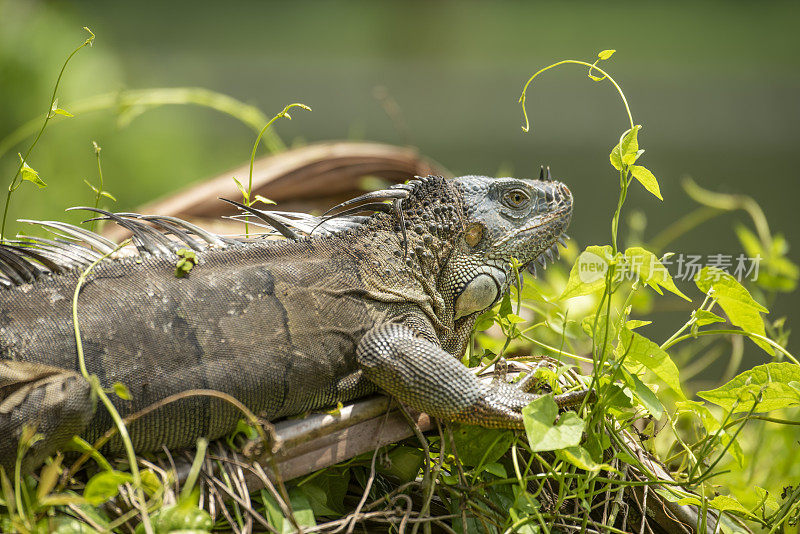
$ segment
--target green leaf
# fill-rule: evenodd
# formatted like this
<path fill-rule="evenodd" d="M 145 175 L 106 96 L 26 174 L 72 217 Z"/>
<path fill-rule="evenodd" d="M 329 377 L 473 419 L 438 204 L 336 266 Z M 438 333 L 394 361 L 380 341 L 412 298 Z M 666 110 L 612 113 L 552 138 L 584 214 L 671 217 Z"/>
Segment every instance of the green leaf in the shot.
<path fill-rule="evenodd" d="M 578 445 L 581 439 L 585 423 L 575 412 L 567 412 L 561 415 L 558 422 L 554 425 L 558 412 L 558 408 L 551 394 L 536 399 L 522 410 L 523 421 L 530 446 L 533 452 L 557 450 Z"/>
<path fill-rule="evenodd" d="M 92 183 L 85 179 L 84 178 L 84 183 L 89 187 L 90 187 L 92 191 L 96 194 L 100 193 L 99 192 L 98 188 L 93 185 Z"/>
<path fill-rule="evenodd" d="M 719 495 L 707 503 L 709 508 L 730 512 L 736 512 L 749 518 L 755 519 L 755 516 L 746 508 L 734 498 L 726 495 Z"/>
<path fill-rule="evenodd" d="M 700 402 L 687 400 L 688 401 L 679 401 L 675 404 L 682 412 L 697 415 L 706 431 L 709 436 L 710 436 L 720 431 L 721 425 L 706 405 Z M 738 441 L 734 440 L 730 447 L 727 449 L 727 453 L 731 455 L 742 468 L 744 464 L 744 457 L 742 449 Z M 723 447 L 727 446 L 731 441 L 733 436 L 726 431 L 719 432 L 719 441 Z"/>
<path fill-rule="evenodd" d="M 651 324 L 653 321 L 645 320 L 628 320 L 624 326 L 630 330 Z"/>
<path fill-rule="evenodd" d="M 272 205 L 276 204 L 276 202 L 261 195 L 256 194 L 258 195 L 255 195 L 255 201 L 260 202 L 264 204 L 270 205 L 271 203 Z"/>
<path fill-rule="evenodd" d="M 494 325 L 495 321 L 496 313 L 494 309 L 489 309 L 478 317 L 476 321 L 474 326 L 474 330 L 479 332 L 487 329 Z"/>
<path fill-rule="evenodd" d="M 281 509 L 274 497 L 265 490 L 260 490 L 261 503 L 263 504 L 265 511 L 265 517 L 270 525 L 275 528 L 280 532 L 283 530 L 283 524 L 284 518 L 282 514 Z"/>
<path fill-rule="evenodd" d="M 605 276 L 610 264 L 614 259 L 611 246 L 589 246 L 579 256 L 571 270 L 567 284 L 559 299 L 563 300 L 579 296 L 592 294 L 603 289 L 605 285 Z"/>
<path fill-rule="evenodd" d="M 313 510 L 309 499 L 298 486 L 289 490 L 289 494 L 291 507 L 294 512 L 294 516 L 299 526 L 316 526 Z M 296 531 L 289 520 L 285 518 L 277 502 L 266 490 L 260 490 L 261 498 L 266 510 L 267 520 L 276 530 L 282 534 L 288 534 Z"/>
<path fill-rule="evenodd" d="M 800 273 L 800 268 L 786 257 L 788 246 L 784 237 L 778 234 L 774 235 L 771 243 L 766 248 L 755 234 L 743 225 L 736 225 L 735 231 L 741 243 L 747 258 L 762 258 L 758 271 L 758 275 L 755 281 L 758 285 L 767 289 L 785 292 L 790 292 L 795 289 Z"/>
<path fill-rule="evenodd" d="M 679 395 L 682 400 L 686 398 L 681 388 L 678 369 L 667 353 L 655 343 L 641 335 L 626 328 L 620 332 L 620 341 L 615 350 L 615 355 L 618 360 L 625 356 L 624 366 L 634 373 L 641 365 L 651 371 Z"/>
<path fill-rule="evenodd" d="M 514 439 L 514 434 L 511 430 L 493 429 L 488 429 L 472 425 L 456 425 L 453 430 L 454 441 L 459 458 L 464 466 L 475 467 L 495 462 L 503 456 L 509 449 Z"/>
<path fill-rule="evenodd" d="M 249 202 L 249 198 L 248 191 L 236 177 L 232 177 L 237 187 L 237 188 L 241 193 L 246 202 Z"/>
<path fill-rule="evenodd" d="M 124 400 L 131 400 L 132 398 L 131 394 L 128 388 L 121 382 L 117 382 L 112 385 L 115 394 L 120 398 Z"/>
<path fill-rule="evenodd" d="M 658 182 L 655 176 L 649 170 L 642 166 L 636 165 L 631 165 L 630 169 L 632 174 L 646 189 L 660 200 L 663 200 Z M 633 163 L 634 159 L 631 163 Z"/>
<path fill-rule="evenodd" d="M 41 469 L 39 477 L 39 482 L 36 489 L 36 494 L 37 500 L 40 500 L 48 494 L 54 489 L 62 470 L 61 467 L 61 462 L 63 458 L 61 455 L 55 457 L 52 461 L 48 463 Z"/>
<path fill-rule="evenodd" d="M 604 392 L 603 397 L 604 404 L 610 408 L 615 408 L 622 410 L 633 407 L 632 398 L 632 394 L 616 384 L 609 384 L 603 381 L 602 386 Z"/>
<path fill-rule="evenodd" d="M 14 488 L 4 468 L 0 468 L 0 487 L 2 488 L 3 498 L 3 504 L 11 515 L 15 513 L 15 497 Z"/>
<path fill-rule="evenodd" d="M 607 464 L 597 464 L 587 450 L 579 446 L 572 446 L 557 451 L 556 456 L 574 465 L 580 469 L 588 471 L 597 472 L 601 470 L 612 471 L 616 471 L 613 467 Z"/>
<path fill-rule="evenodd" d="M 302 527 L 310 527 L 316 525 L 315 517 L 308 498 L 297 488 L 292 488 L 289 492 L 290 501 L 293 512 L 298 525 Z M 283 523 L 283 532 L 293 532 L 296 531 L 288 520 Z"/>
<path fill-rule="evenodd" d="M 102 196 L 108 198 L 113 201 L 116 202 L 117 200 L 112 194 L 106 191 L 101 191 L 100 194 Z"/>
<path fill-rule="evenodd" d="M 651 252 L 641 247 L 630 247 L 625 252 L 625 267 L 636 273 L 643 283 L 654 289 L 657 293 L 662 294 L 661 287 L 684 299 L 691 302 L 691 299 L 678 289 L 668 271 L 657 257 Z"/>
<path fill-rule="evenodd" d="M 71 517 L 61 515 L 57 515 L 53 517 L 46 517 L 39 521 L 38 525 L 39 529 L 37 532 L 48 532 L 51 534 L 99 534 L 99 531 L 80 521 Z"/>
<path fill-rule="evenodd" d="M 325 410 L 325 413 L 336 416 L 340 416 L 342 408 L 344 407 L 342 402 L 338 401 L 335 407 L 331 408 L 332 409 Z"/>
<path fill-rule="evenodd" d="M 523 283 L 523 287 L 519 294 L 522 300 L 529 300 L 539 302 L 549 302 L 549 299 L 543 295 L 535 279 L 529 274 L 523 272 L 519 274 L 526 279 Z M 515 299 L 518 289 L 515 285 L 511 285 L 512 299 Z"/>
<path fill-rule="evenodd" d="M 750 257 L 762 256 L 762 257 L 766 256 L 766 252 L 764 250 L 760 240 L 755 234 L 742 224 L 737 224 L 734 228 L 736 234 L 746 254 Z"/>
<path fill-rule="evenodd" d="M 655 393 L 634 374 L 629 373 L 626 369 L 622 369 L 623 373 L 623 377 L 629 389 L 649 413 L 656 419 L 660 419 L 665 409 Z"/>
<path fill-rule="evenodd" d="M 617 51 L 614 49 L 606 49 L 598 53 L 598 58 L 602 60 L 607 60 Z"/>
<path fill-rule="evenodd" d="M 512 306 L 510 298 L 510 293 L 506 292 L 503 297 L 498 311 L 498 315 L 502 318 L 507 318 L 512 312 Z"/>
<path fill-rule="evenodd" d="M 340 468 L 333 467 L 324 470 L 320 473 L 298 485 L 308 499 L 315 517 L 325 516 L 332 517 L 339 517 L 344 513 L 345 509 L 343 502 L 351 477 L 348 468 Z"/>
<path fill-rule="evenodd" d="M 381 474 L 388 475 L 396 479 L 401 483 L 410 482 L 416 478 L 424 462 L 424 452 L 418 448 L 403 446 L 396 446 L 388 453 L 386 464 L 379 466 L 378 470 Z"/>
<path fill-rule="evenodd" d="M 97 506 L 117 495 L 119 491 L 119 486 L 128 483 L 133 482 L 133 478 L 131 474 L 118 471 L 102 471 L 91 478 L 87 483 L 84 490 L 83 496 L 88 503 L 93 506 Z"/>
<path fill-rule="evenodd" d="M 763 319 L 760 313 L 768 313 L 767 309 L 755 301 L 747 290 L 734 277 L 717 268 L 708 266 L 702 269 L 694 281 L 700 290 L 715 299 L 725 312 L 731 323 L 746 332 L 753 333 L 765 337 L 765 328 Z M 771 346 L 762 340 L 750 338 L 769 354 L 773 356 L 774 352 Z"/>
<path fill-rule="evenodd" d="M 146 493 L 151 496 L 159 492 L 163 487 L 161 480 L 152 470 L 146 469 L 140 472 L 140 476 L 143 488 Z"/>
<path fill-rule="evenodd" d="M 626 156 L 634 155 L 638 157 L 639 146 L 638 145 L 638 132 L 641 128 L 641 125 L 637 125 L 632 129 L 628 130 L 623 136 L 621 140 L 612 150 L 610 154 L 610 161 L 613 167 L 620 171 L 629 164 L 623 163 Z"/>
<path fill-rule="evenodd" d="M 537 499 L 523 487 L 514 484 L 513 488 L 514 500 L 511 506 L 508 507 L 511 520 L 516 523 L 520 520 L 533 515 L 540 514 L 541 505 Z M 537 534 L 540 532 L 539 527 L 535 522 L 530 522 L 515 530 L 515 534 Z M 479 528 L 476 524 L 476 528 L 466 531 L 471 533 L 488 532 L 483 528 Z"/>
<path fill-rule="evenodd" d="M 693 316 L 695 319 L 695 324 L 698 326 L 703 326 L 719 322 L 725 322 L 725 319 L 717 315 L 712 312 L 705 310 L 696 310 L 693 312 Z"/>
<path fill-rule="evenodd" d="M 497 477 L 502 479 L 507 478 L 507 472 L 504 466 L 500 463 L 494 462 L 484 466 L 484 471 L 489 473 Z"/>
<path fill-rule="evenodd" d="M 78 436 L 73 436 L 68 445 L 69 450 L 79 451 L 80 452 L 89 454 L 96 463 L 97 461 L 99 468 L 110 471 L 114 469 L 109 462 L 89 443 Z"/>
<path fill-rule="evenodd" d="M 759 500 L 759 507 L 763 507 L 768 514 L 774 513 L 780 506 L 776 498 L 763 488 L 756 485 L 754 488 Z"/>
<path fill-rule="evenodd" d="M 444 506 L 449 501 L 449 509 L 454 518 L 446 523 L 453 526 L 451 532 L 476 534 L 480 533 L 499 532 L 495 529 L 486 530 L 486 524 L 482 518 L 491 517 L 495 513 L 487 504 L 476 499 L 467 497 L 469 501 L 463 498 L 453 497 L 444 501 Z M 505 490 L 505 485 L 501 491 L 506 494 L 502 500 L 506 501 L 505 508 L 510 508 L 512 502 L 511 491 Z M 362 532 L 401 532 L 396 528 L 380 529 L 372 528 L 362 530 Z M 485 495 L 492 501 L 498 500 L 494 488 Z M 445 530 L 436 528 L 434 532 L 444 531 Z M 461 515 L 463 510 L 470 510 L 465 514 Z M 408 528 L 405 532 L 411 532 L 412 528 Z M 442 475 L 442 479 L 449 478 Z M 456 484 L 458 479 L 456 474 Z M 523 531 L 515 531 L 522 533 Z"/>
<path fill-rule="evenodd" d="M 518 324 L 526 322 L 527 321 L 523 318 L 515 314 L 511 313 L 506 316 L 506 319 L 509 323 L 514 324 Z"/>
<path fill-rule="evenodd" d="M 794 381 L 800 381 L 800 366 L 786 362 L 774 362 L 755 367 L 738 375 L 722 386 L 713 390 L 698 392 L 698 396 L 734 413 L 748 412 L 753 406 L 754 398 L 762 397 L 756 408 L 757 412 L 766 412 L 786 407 L 800 405 L 800 393 L 789 384 Z"/>
<path fill-rule="evenodd" d="M 31 168 L 23 159 L 21 154 L 18 154 L 22 165 L 20 172 L 21 179 L 24 181 L 28 181 L 37 185 L 40 189 L 46 187 L 47 185 L 39 176 L 38 172 Z"/>
<path fill-rule="evenodd" d="M 213 527 L 213 521 L 207 512 L 197 507 L 192 498 L 172 506 L 162 508 L 151 514 L 151 522 L 154 530 L 157 534 L 166 533 L 198 534 L 210 532 Z M 143 524 L 139 524 L 135 530 L 135 534 L 144 534 Z"/>
<path fill-rule="evenodd" d="M 71 113 L 63 109 L 58 107 L 58 99 L 55 99 L 52 105 L 51 109 L 51 113 L 55 115 L 61 115 L 67 117 L 71 117 L 75 116 Z"/>

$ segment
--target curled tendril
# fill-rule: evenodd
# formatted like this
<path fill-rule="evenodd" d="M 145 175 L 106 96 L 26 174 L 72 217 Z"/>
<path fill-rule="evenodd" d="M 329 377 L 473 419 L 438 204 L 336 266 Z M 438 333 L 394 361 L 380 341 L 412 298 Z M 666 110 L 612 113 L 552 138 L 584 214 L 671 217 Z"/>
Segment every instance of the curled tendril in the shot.
<path fill-rule="evenodd" d="M 522 127 L 523 132 L 528 132 L 530 128 L 530 124 L 525 104 L 527 91 L 529 86 L 537 76 L 546 71 L 558 66 L 565 64 L 575 64 L 585 66 L 589 68 L 588 76 L 595 81 L 601 81 L 607 79 L 611 82 L 617 91 L 625 107 L 628 117 L 631 129 L 635 127 L 631 112 L 626 98 L 620 87 L 611 76 L 597 65 L 598 61 L 604 59 L 601 57 L 593 63 L 577 60 L 563 60 L 550 65 L 541 69 L 532 75 L 525 84 L 523 88 L 522 93 L 518 101 L 521 105 L 525 123 Z M 597 77 L 592 74 L 593 70 L 599 72 L 603 77 Z"/>

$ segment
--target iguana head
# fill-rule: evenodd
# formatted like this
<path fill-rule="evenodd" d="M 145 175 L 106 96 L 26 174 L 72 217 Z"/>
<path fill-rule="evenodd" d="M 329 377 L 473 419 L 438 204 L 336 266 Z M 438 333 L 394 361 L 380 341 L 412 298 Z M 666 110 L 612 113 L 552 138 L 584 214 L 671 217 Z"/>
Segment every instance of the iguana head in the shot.
<path fill-rule="evenodd" d="M 551 180 L 549 170 L 538 180 L 506 177 L 494 178 L 479 176 L 464 176 L 454 180 L 462 195 L 465 217 L 463 238 L 468 252 L 454 259 L 455 263 L 451 268 L 456 318 L 487 308 L 507 289 L 509 282 L 509 266 L 513 259 L 534 273 L 536 264 L 543 266 L 554 259 L 559 244 L 564 242 L 566 229 L 570 222 L 573 202 L 571 192 L 563 183 Z"/>
<path fill-rule="evenodd" d="M 535 180 L 506 177 L 502 178 L 491 178 L 479 176 L 466 176 L 455 179 L 462 194 L 466 219 L 464 238 L 475 254 L 490 262 L 496 260 L 508 262 L 514 257 L 521 265 L 526 266 L 538 259 L 543 263 L 549 251 L 555 250 L 570 222 L 573 202 L 571 192 L 563 183 L 550 180 Z"/>

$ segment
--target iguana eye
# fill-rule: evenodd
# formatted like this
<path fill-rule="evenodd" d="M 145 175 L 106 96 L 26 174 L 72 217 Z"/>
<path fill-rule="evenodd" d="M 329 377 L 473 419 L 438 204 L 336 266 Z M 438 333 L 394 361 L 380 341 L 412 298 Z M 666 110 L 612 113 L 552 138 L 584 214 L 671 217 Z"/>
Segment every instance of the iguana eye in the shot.
<path fill-rule="evenodd" d="M 503 194 L 503 203 L 507 206 L 511 208 L 519 208 L 524 206 L 531 199 L 527 192 L 521 189 L 513 189 Z"/>

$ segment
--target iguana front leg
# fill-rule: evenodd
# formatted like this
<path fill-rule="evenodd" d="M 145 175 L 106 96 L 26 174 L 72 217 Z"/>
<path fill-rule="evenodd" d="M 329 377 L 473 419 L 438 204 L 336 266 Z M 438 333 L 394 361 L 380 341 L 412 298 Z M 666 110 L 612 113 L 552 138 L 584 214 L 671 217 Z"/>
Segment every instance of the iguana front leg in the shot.
<path fill-rule="evenodd" d="M 521 409 L 539 396 L 524 391 L 518 387 L 500 380 L 494 380 L 488 383 L 481 381 L 455 358 L 436 344 L 418 335 L 413 329 L 400 324 L 390 323 L 376 326 L 363 337 L 357 348 L 357 361 L 365 376 L 385 391 L 405 404 L 439 418 L 490 427 L 513 428 L 523 428 Z M 576 395 L 556 396 L 556 402 L 563 406 L 575 403 Z"/>

